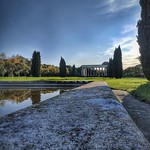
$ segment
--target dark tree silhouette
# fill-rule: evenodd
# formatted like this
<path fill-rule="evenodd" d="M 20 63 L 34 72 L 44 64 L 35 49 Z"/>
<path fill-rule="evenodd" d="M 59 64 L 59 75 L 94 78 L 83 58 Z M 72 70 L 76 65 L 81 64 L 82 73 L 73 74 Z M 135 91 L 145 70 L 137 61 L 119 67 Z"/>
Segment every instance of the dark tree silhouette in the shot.
<path fill-rule="evenodd" d="M 75 65 L 73 65 L 72 70 L 72 76 L 76 76 L 76 69 Z"/>
<path fill-rule="evenodd" d="M 107 71 L 107 76 L 110 77 L 114 77 L 114 73 L 113 60 L 111 57 L 109 60 Z"/>
<path fill-rule="evenodd" d="M 140 48 L 139 50 L 141 54 L 141 62 L 143 70 L 144 73 L 146 78 L 149 80 L 150 80 L 150 0 L 140 0 L 140 4 L 142 9 L 141 14 L 141 20 L 139 20 L 137 27 L 138 25 L 138 41 Z"/>
<path fill-rule="evenodd" d="M 63 57 L 61 57 L 60 64 L 59 63 L 60 69 L 59 67 L 60 71 L 60 76 L 62 77 L 66 77 L 66 63 Z"/>
<path fill-rule="evenodd" d="M 31 73 L 33 77 L 39 77 L 40 75 L 41 59 L 40 52 L 36 51 L 33 52 L 32 60 L 31 69 Z"/>
<path fill-rule="evenodd" d="M 115 49 L 114 54 L 113 64 L 114 68 L 114 77 L 117 78 L 122 78 L 122 71 L 123 73 L 122 64 L 122 57 L 121 48 L 119 44 L 119 47 Z"/>

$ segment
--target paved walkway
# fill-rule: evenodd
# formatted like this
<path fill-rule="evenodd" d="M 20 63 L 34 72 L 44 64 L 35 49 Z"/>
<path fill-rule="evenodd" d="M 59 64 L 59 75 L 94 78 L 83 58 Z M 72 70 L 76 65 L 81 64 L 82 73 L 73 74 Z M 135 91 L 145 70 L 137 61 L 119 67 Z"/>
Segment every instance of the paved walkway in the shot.
<path fill-rule="evenodd" d="M 150 143 L 150 104 L 147 104 L 136 99 L 130 94 L 128 92 L 120 90 L 113 90 L 113 91 L 117 97 L 126 109 L 132 118 L 133 120 L 144 135 Z"/>
<path fill-rule="evenodd" d="M 23 150 L 27 149 L 34 150 L 36 149 L 41 150 L 85 150 L 129 150 L 149 150 L 150 146 L 148 142 L 132 120 L 120 102 L 116 98 L 112 91 L 105 82 L 93 82 L 80 87 L 65 93 L 43 102 L 4 117 L 0 118 L 0 149 L 5 150 Z"/>

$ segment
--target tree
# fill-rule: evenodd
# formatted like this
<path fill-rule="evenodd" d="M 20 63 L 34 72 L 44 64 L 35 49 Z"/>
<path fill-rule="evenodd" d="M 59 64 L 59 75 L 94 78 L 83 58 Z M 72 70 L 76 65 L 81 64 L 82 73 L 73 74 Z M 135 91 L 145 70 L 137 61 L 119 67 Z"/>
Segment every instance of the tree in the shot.
<path fill-rule="evenodd" d="M 72 66 L 70 65 L 66 65 L 66 72 L 67 76 L 72 76 Z"/>
<path fill-rule="evenodd" d="M 66 77 L 66 63 L 63 57 L 62 56 L 59 64 L 60 68 L 60 76 L 62 77 Z"/>
<path fill-rule="evenodd" d="M 40 53 L 41 52 L 35 51 L 33 53 L 32 59 L 31 72 L 32 76 L 35 77 L 39 77 L 40 75 L 41 62 L 41 58 Z"/>
<path fill-rule="evenodd" d="M 139 52 L 140 50 L 141 56 L 141 62 L 143 70 L 144 73 L 146 78 L 149 80 L 150 80 L 150 0 L 140 0 L 140 4 L 142 9 L 141 14 L 141 20 L 138 21 L 138 38 L 137 36 L 138 40 L 138 43 L 140 47 Z"/>
<path fill-rule="evenodd" d="M 113 60 L 111 57 L 109 60 L 107 71 L 107 76 L 110 77 L 114 77 L 114 73 Z"/>
<path fill-rule="evenodd" d="M 76 76 L 76 69 L 75 65 L 73 65 L 72 70 L 72 76 Z"/>
<path fill-rule="evenodd" d="M 114 54 L 113 64 L 114 70 L 114 74 L 115 78 L 118 78 L 116 79 L 121 78 L 122 78 L 122 71 L 123 73 L 122 64 L 122 57 L 121 48 L 119 44 L 118 48 L 115 49 Z"/>
<path fill-rule="evenodd" d="M 143 77 L 143 73 L 142 66 L 141 65 L 137 65 L 133 67 L 130 67 L 126 68 L 123 72 L 124 77 Z"/>
<path fill-rule="evenodd" d="M 3 52 L 4 53 L 0 53 L 0 60 L 3 60 L 3 62 L 6 58 L 6 54 Z"/>
<path fill-rule="evenodd" d="M 76 76 L 80 77 L 81 75 L 81 67 L 77 67 L 79 68 L 76 68 Z"/>
<path fill-rule="evenodd" d="M 41 76 L 58 76 L 59 74 L 59 67 L 52 65 L 48 65 L 45 64 L 41 65 Z"/>
<path fill-rule="evenodd" d="M 6 62 L 4 67 L 6 70 L 7 75 L 11 77 L 15 74 L 13 74 L 15 69 L 15 64 L 10 62 Z"/>
<path fill-rule="evenodd" d="M 66 67 L 67 71 L 66 69 L 67 73 L 67 76 L 75 76 L 76 74 L 76 70 L 75 65 L 71 66 L 72 65 L 67 65 Z"/>
<path fill-rule="evenodd" d="M 15 68 L 14 73 L 18 76 L 20 76 L 21 74 L 24 75 L 30 74 L 29 73 L 29 66 L 24 63 L 15 63 Z"/>
<path fill-rule="evenodd" d="M 5 66 L 5 62 L 1 61 L 0 62 L 0 74 L 3 78 L 6 72 Z"/>
<path fill-rule="evenodd" d="M 6 57 L 5 53 L 0 53 L 0 75 L 3 76 L 4 76 L 7 71 L 6 72 L 5 65 L 5 61 Z"/>

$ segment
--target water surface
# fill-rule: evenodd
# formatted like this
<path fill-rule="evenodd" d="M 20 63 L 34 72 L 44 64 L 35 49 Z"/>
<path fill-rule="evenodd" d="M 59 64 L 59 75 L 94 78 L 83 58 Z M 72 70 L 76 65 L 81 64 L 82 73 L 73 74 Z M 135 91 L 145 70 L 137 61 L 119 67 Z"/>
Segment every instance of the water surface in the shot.
<path fill-rule="evenodd" d="M 62 89 L 58 88 L 50 88 L 46 89 L 6 89 L 8 90 L 4 89 L 5 90 L 0 89 L 0 117 L 4 116 L 5 115 L 9 114 L 16 111 L 27 107 L 31 105 L 35 104 L 53 97 L 59 95 L 60 93 L 65 91 L 69 89 L 69 88 Z"/>

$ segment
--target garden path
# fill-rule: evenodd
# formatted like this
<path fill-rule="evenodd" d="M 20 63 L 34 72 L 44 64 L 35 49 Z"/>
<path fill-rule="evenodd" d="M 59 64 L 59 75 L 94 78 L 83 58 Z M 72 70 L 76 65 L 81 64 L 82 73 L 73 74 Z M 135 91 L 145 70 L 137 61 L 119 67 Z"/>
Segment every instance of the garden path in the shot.
<path fill-rule="evenodd" d="M 150 104 L 145 103 L 140 101 L 132 96 L 132 95 L 125 91 L 119 90 L 113 90 L 113 92 L 114 92 L 116 96 L 123 105 L 128 112 L 131 117 L 141 131 L 150 143 Z"/>

